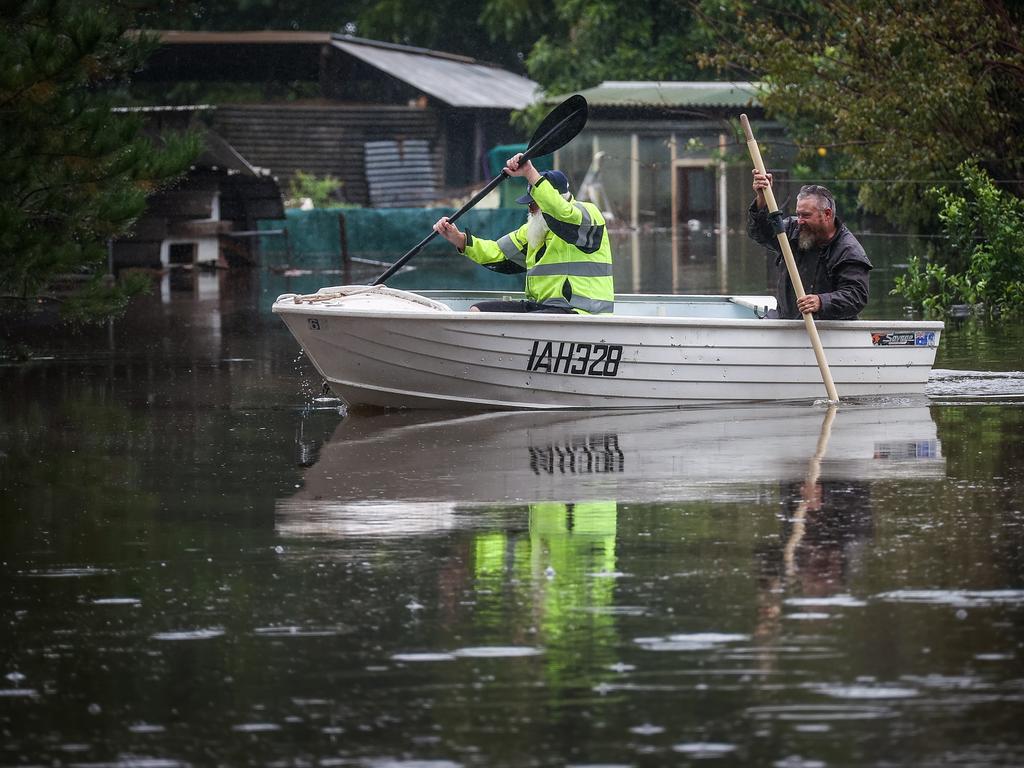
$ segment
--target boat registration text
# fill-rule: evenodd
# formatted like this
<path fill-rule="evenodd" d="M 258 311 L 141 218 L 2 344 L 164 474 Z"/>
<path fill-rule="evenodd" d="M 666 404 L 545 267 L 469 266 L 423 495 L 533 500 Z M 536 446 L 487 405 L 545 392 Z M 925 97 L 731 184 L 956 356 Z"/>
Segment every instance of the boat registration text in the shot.
<path fill-rule="evenodd" d="M 526 371 L 613 377 L 617 374 L 623 351 L 622 345 L 597 344 L 569 342 L 538 341 L 534 340 L 527 363 Z"/>

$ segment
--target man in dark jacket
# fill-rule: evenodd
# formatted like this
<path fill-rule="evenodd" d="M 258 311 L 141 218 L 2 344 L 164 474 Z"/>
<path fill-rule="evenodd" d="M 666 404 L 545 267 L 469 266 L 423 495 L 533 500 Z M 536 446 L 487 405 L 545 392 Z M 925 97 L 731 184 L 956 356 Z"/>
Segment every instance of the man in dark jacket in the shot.
<path fill-rule="evenodd" d="M 778 239 L 771 225 L 764 191 L 771 183 L 771 174 L 762 174 L 754 169 L 753 188 L 756 196 L 748 212 L 748 233 L 751 238 L 775 253 L 776 283 L 775 291 L 779 319 L 800 319 L 805 312 L 813 314 L 817 319 L 855 319 L 867 302 L 869 294 L 869 272 L 872 266 L 863 248 L 847 227 L 838 219 L 834 197 L 827 188 L 817 185 L 803 186 L 797 196 L 796 216 L 786 218 L 782 221 L 806 295 L 798 301 L 784 261 Z"/>

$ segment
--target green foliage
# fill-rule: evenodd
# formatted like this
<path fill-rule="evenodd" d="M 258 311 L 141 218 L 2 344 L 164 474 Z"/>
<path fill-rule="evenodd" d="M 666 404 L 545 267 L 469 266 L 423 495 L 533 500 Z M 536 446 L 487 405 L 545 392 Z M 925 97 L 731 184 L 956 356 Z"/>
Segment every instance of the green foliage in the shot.
<path fill-rule="evenodd" d="M 909 258 L 907 272 L 903 275 L 896 276 L 891 294 L 904 296 L 916 307 L 923 309 L 926 317 L 939 317 L 948 313 L 953 304 L 964 303 L 957 300 L 959 297 L 948 280 L 947 267 L 934 261 L 933 253 L 923 257 L 914 255 Z"/>
<path fill-rule="evenodd" d="M 139 67 L 153 46 L 149 37 L 125 34 L 132 16 L 115 5 L 84 0 L 29 0 L 3 6 L 0 29 L 0 295 L 27 308 L 59 275 L 100 273 L 106 261 L 108 240 L 125 233 L 144 209 L 146 195 L 185 171 L 201 149 L 197 137 L 163 137 L 159 146 L 141 135 L 141 122 L 137 115 L 116 112 L 109 91 Z M 100 312 L 123 303 L 139 286 L 135 284 L 116 285 L 86 281 L 82 300 L 66 304 L 81 319 L 91 306 Z"/>
<path fill-rule="evenodd" d="M 342 181 L 330 175 L 319 177 L 300 170 L 296 172 L 289 183 L 289 195 L 286 201 L 286 207 L 293 208 L 301 207 L 303 199 L 310 199 L 314 208 L 325 208 L 339 205 L 336 193 L 344 186 Z"/>
<path fill-rule="evenodd" d="M 532 0 L 440 0 L 427 4 L 413 0 L 224 0 L 215 3 L 198 0 L 180 1 L 163 5 L 140 16 L 140 23 L 149 29 L 228 30 L 304 30 L 342 32 L 383 41 L 429 48 L 498 63 L 522 72 L 524 57 L 540 29 L 548 29 L 556 20 L 549 3 Z"/>
<path fill-rule="evenodd" d="M 358 17 L 357 28 L 361 36 L 385 41 L 429 48 L 473 57 L 483 61 L 496 63 L 515 71 L 524 72 L 523 58 L 541 30 L 556 26 L 557 20 L 550 4 L 535 0 L 439 0 L 427 4 L 412 0 L 379 0 L 367 4 Z"/>
<path fill-rule="evenodd" d="M 704 33 L 694 22 L 693 16 L 671 0 L 557 0 L 552 5 L 558 22 L 554 27 L 532 24 L 534 31 L 542 33 L 529 51 L 526 61 L 530 76 L 542 84 L 549 93 L 566 93 L 595 85 L 605 80 L 679 80 L 696 79 L 698 68 L 695 52 L 700 49 Z"/>
<path fill-rule="evenodd" d="M 955 304 L 980 305 L 987 314 L 1024 314 L 1024 200 L 999 190 L 985 172 L 972 162 L 964 162 L 958 170 L 965 183 L 963 194 L 944 187 L 931 188 L 930 194 L 937 202 L 945 237 L 942 257 L 939 261 L 912 259 L 907 274 L 896 278 L 894 292 L 903 295 L 932 314 L 944 314 Z"/>
<path fill-rule="evenodd" d="M 704 25 L 717 40 L 712 53 L 702 56 L 702 63 L 723 73 L 761 81 L 768 87 L 762 99 L 768 112 L 783 119 L 809 155 L 820 145 L 840 151 L 839 173 L 860 180 L 860 204 L 898 224 L 919 225 L 934 219 L 934 209 L 922 203 L 922 184 L 939 183 L 952 177 L 959 163 L 972 156 L 997 179 L 1024 178 L 1024 113 L 1019 106 L 1024 96 L 1024 53 L 1020 5 L 1006 0 L 952 0 L 939 4 L 926 0 L 892 3 L 887 0 L 826 0 L 822 2 L 756 3 L 745 0 L 696 3 Z"/>

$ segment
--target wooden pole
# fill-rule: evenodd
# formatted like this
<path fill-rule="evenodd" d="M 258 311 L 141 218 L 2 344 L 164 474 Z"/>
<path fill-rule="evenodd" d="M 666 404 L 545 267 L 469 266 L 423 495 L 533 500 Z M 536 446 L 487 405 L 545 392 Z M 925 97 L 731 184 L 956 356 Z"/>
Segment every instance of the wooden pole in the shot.
<path fill-rule="evenodd" d="M 803 313 L 803 319 L 817 362 L 829 401 L 838 404 L 839 398 L 812 315 L 808 313 Z M 780 226 L 775 229 L 777 237 L 797 299 L 806 295 L 802 283 L 788 239 L 784 230 Z M 764 175 L 766 170 L 759 148 L 753 134 L 746 114 L 740 114 L 740 120 L 745 134 L 747 146 L 756 169 Z M 779 210 L 770 184 L 763 190 L 770 214 Z"/>
<path fill-rule="evenodd" d="M 339 242 L 341 266 L 343 284 L 347 285 L 352 283 L 352 264 L 347 241 L 347 227 L 344 213 L 339 212 L 338 216 L 339 230 Z"/>

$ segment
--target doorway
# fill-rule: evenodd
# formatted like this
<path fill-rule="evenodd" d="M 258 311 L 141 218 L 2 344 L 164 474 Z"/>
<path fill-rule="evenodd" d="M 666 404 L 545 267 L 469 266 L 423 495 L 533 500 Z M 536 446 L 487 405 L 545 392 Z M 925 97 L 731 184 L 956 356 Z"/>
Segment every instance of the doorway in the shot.
<path fill-rule="evenodd" d="M 676 179 L 675 220 L 680 226 L 693 232 L 711 229 L 717 225 L 719 209 L 717 182 L 717 165 L 696 164 L 698 165 L 677 164 L 675 168 Z"/>

